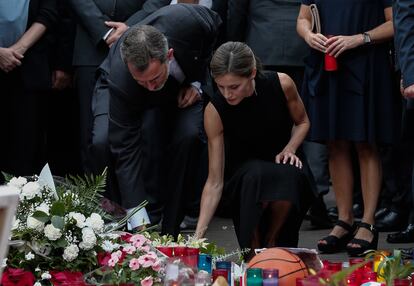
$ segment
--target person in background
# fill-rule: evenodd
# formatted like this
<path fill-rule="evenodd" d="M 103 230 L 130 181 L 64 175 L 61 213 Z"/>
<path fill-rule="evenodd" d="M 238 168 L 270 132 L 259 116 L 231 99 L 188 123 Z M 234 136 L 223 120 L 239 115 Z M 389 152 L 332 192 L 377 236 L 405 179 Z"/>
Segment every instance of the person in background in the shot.
<path fill-rule="evenodd" d="M 329 151 L 329 167 L 339 215 L 338 221 L 329 235 L 318 241 L 318 250 L 328 253 L 338 252 L 345 248 L 350 256 L 360 255 L 368 249 L 377 249 L 378 233 L 374 226 L 375 222 L 374 216 L 380 191 L 382 174 L 380 160 L 378 154 L 378 146 L 382 144 L 392 144 L 399 135 L 399 120 L 400 103 L 393 93 L 393 71 L 389 59 L 389 45 L 393 35 L 392 12 L 391 1 L 329 0 L 303 0 L 297 23 L 297 32 L 310 46 L 311 53 L 305 62 L 304 88 L 302 94 L 312 123 L 309 134 L 309 140 L 326 143 Z M 356 147 L 360 169 L 362 193 L 364 206 L 364 214 L 356 230 L 352 209 L 353 173 L 350 152 L 352 147 Z M 310 5 L 316 3 L 319 10 L 322 33 L 312 32 Z M 332 56 L 337 62 L 337 68 L 334 72 L 324 70 L 324 55 Z"/>
<path fill-rule="evenodd" d="M 145 200 L 149 201 L 148 206 L 129 220 L 129 228 L 136 228 L 144 223 L 159 224 L 163 213 L 162 232 L 177 235 L 182 220 L 185 201 L 194 193 L 200 161 L 203 101 L 200 86 L 205 80 L 209 60 L 211 56 L 221 19 L 215 12 L 201 5 L 175 4 L 163 7 L 128 30 L 112 47 L 108 56 L 100 67 L 99 76 L 95 90 L 94 100 L 102 119 L 94 124 L 94 133 L 106 134 L 93 141 L 101 145 L 109 144 L 119 187 L 122 206 L 131 210 Z"/>
<path fill-rule="evenodd" d="M 219 90 L 211 98 L 211 102 L 207 105 L 204 116 L 204 124 L 208 139 L 209 159 L 209 174 L 202 194 L 200 214 L 196 230 L 196 237 L 203 237 L 222 197 L 226 197 L 232 204 L 233 220 L 240 248 L 251 248 L 250 257 L 256 248 L 280 246 L 296 246 L 300 225 L 309 205 L 312 194 L 308 179 L 302 168 L 304 164 L 299 157 L 299 148 L 305 137 L 310 124 L 303 105 L 292 79 L 287 74 L 272 72 L 263 72 L 258 59 L 246 44 L 239 42 L 227 42 L 219 47 L 213 56 L 210 66 L 212 76 Z"/>
<path fill-rule="evenodd" d="M 406 105 L 405 112 L 406 118 L 405 125 L 406 137 L 411 143 L 414 139 L 414 133 L 413 129 L 414 123 L 414 36 L 412 32 L 414 28 L 414 1 L 410 0 L 396 0 L 394 3 L 394 18 L 395 40 L 395 47 L 398 61 L 402 76 L 401 85 L 401 93 L 406 99 Z M 414 242 L 414 210 L 413 206 L 414 202 L 414 159 L 413 162 L 411 192 L 411 204 L 407 227 L 402 231 L 387 235 L 387 241 L 391 243 L 410 243 Z M 412 143 L 410 147 L 412 150 Z"/>

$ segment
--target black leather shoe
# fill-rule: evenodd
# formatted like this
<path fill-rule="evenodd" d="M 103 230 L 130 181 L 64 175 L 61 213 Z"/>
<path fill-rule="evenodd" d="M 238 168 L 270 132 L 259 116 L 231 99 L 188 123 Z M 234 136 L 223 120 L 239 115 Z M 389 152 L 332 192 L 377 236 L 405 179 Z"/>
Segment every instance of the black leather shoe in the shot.
<path fill-rule="evenodd" d="M 381 207 L 383 208 L 378 209 L 375 214 L 375 220 L 377 220 L 381 219 L 387 214 L 390 212 L 390 209 L 386 207 Z"/>
<path fill-rule="evenodd" d="M 353 205 L 353 212 L 354 218 L 360 218 L 360 220 L 363 216 L 364 209 L 362 204 L 356 203 L 354 204 Z"/>
<path fill-rule="evenodd" d="M 377 230 L 381 232 L 398 231 L 402 230 L 406 222 L 405 217 L 398 213 L 394 211 L 390 211 L 386 214 L 381 219 L 377 220 L 375 225 Z"/>
<path fill-rule="evenodd" d="M 379 235 L 378 232 L 373 225 L 367 223 L 361 222 L 358 225 L 359 228 L 364 228 L 370 231 L 373 235 L 373 237 L 371 241 L 367 241 L 363 239 L 361 239 L 353 238 L 346 247 L 349 256 L 353 257 L 357 257 L 365 255 L 367 251 L 372 250 L 377 250 L 378 242 Z M 357 245 L 360 247 L 355 247 L 349 246 L 353 244 L 353 245 Z"/>
<path fill-rule="evenodd" d="M 403 259 L 411 260 L 414 256 L 414 248 L 402 248 L 400 249 L 401 251 L 401 255 Z"/>
<path fill-rule="evenodd" d="M 338 211 L 337 207 L 331 207 L 327 209 L 327 212 L 328 216 L 332 219 L 330 220 L 336 221 L 338 218 Z"/>
<path fill-rule="evenodd" d="M 386 239 L 388 243 L 414 243 L 414 224 L 409 224 L 405 230 L 387 235 L 387 239 Z"/>

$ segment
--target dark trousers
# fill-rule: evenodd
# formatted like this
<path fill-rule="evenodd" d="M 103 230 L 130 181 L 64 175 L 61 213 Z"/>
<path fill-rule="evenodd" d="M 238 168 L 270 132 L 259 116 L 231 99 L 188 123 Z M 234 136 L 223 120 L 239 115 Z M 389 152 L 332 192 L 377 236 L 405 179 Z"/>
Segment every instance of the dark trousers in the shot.
<path fill-rule="evenodd" d="M 177 236 L 179 232 L 179 225 L 185 215 L 185 206 L 194 201 L 200 201 L 194 197 L 201 194 L 199 181 L 202 155 L 205 145 L 200 138 L 202 138 L 202 119 L 203 105 L 201 101 L 194 105 L 184 109 L 170 106 L 156 107 L 146 110 L 143 116 L 142 135 L 143 141 L 141 146 L 136 146 L 143 149 L 142 155 L 144 172 L 142 172 L 147 198 L 149 202 L 147 209 L 152 221 L 156 221 L 163 212 L 162 232 Z"/>

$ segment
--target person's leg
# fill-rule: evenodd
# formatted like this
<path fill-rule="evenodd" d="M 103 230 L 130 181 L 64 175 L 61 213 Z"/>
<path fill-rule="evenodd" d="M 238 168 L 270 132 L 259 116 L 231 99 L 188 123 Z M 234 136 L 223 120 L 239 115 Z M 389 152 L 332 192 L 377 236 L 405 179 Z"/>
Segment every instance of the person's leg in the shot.
<path fill-rule="evenodd" d="M 353 181 L 352 162 L 350 156 L 350 148 L 351 146 L 349 142 L 341 141 L 336 141 L 332 142 L 329 142 L 328 146 L 329 152 L 329 166 L 333 188 L 335 194 L 336 202 L 338 209 L 338 219 L 350 225 L 354 224 L 353 223 L 352 201 Z M 330 235 L 340 238 L 348 233 L 348 231 L 337 224 L 331 231 Z M 326 244 L 327 242 L 324 238 L 317 243 L 320 244 Z"/>
<path fill-rule="evenodd" d="M 293 204 L 289 201 L 274 201 L 268 203 L 267 207 L 269 210 L 269 214 L 272 219 L 269 219 L 269 223 L 266 234 L 265 233 L 264 239 L 265 247 L 269 248 L 277 246 L 278 238 L 281 230 L 289 214 Z"/>
<path fill-rule="evenodd" d="M 201 101 L 192 106 L 184 109 L 177 109 L 173 116 L 171 140 L 169 144 L 167 157 L 168 175 L 167 173 L 166 187 L 164 197 L 167 203 L 164 210 L 164 216 L 162 228 L 162 232 L 177 235 L 179 231 L 179 226 L 184 216 L 186 202 L 189 198 L 193 197 L 194 189 L 197 184 L 197 180 L 196 176 L 200 166 L 201 150 L 202 142 L 200 138 L 202 125 L 203 104 Z"/>
<path fill-rule="evenodd" d="M 377 149 L 375 146 L 365 143 L 357 143 L 356 147 L 359 159 L 361 175 L 361 183 L 364 207 L 364 214 L 362 218 L 362 222 L 374 225 L 375 221 L 375 212 L 380 192 L 382 171 Z M 362 239 L 371 242 L 374 236 L 373 232 L 365 228 L 359 228 L 355 236 L 355 239 Z M 361 246 L 354 243 L 349 245 L 350 247 L 357 248 Z"/>

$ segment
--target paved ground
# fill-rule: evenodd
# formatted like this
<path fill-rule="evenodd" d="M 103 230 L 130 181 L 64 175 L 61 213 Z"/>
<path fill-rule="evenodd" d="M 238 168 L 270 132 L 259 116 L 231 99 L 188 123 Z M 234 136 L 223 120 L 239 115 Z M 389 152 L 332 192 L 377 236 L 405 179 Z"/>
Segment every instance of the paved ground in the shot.
<path fill-rule="evenodd" d="M 238 245 L 231 219 L 225 219 L 215 217 L 209 227 L 206 236 L 209 240 L 215 242 L 218 246 L 223 247 L 228 253 L 238 249 Z M 300 233 L 299 247 L 314 249 L 316 249 L 316 244 L 318 240 L 328 234 L 329 230 L 312 230 L 308 221 L 303 222 Z M 391 250 L 397 248 L 403 248 L 414 247 L 414 244 L 388 244 L 385 239 L 388 233 L 380 233 L 378 249 Z M 342 252 L 342 253 L 326 255 L 321 255 L 321 259 L 327 259 L 331 261 L 347 261 L 348 257 L 346 252 Z M 333 195 L 331 194 L 325 198 L 326 203 L 329 207 L 335 204 Z"/>

